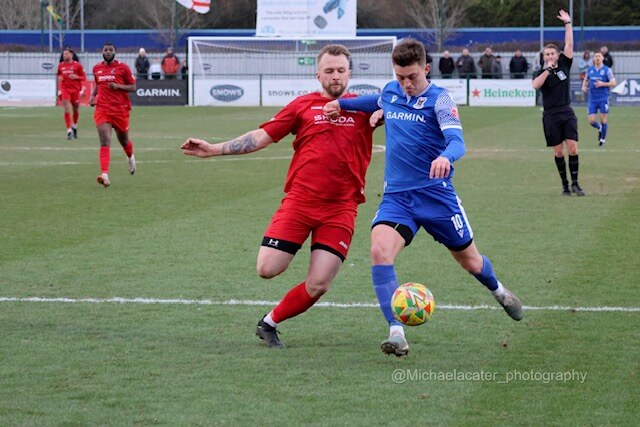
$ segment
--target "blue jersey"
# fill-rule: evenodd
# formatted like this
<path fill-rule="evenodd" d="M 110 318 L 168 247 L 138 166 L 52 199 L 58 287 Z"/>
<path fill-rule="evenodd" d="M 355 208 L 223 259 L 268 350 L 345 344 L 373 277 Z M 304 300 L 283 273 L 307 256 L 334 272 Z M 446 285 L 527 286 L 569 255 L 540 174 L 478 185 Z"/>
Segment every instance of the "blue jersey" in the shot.
<path fill-rule="evenodd" d="M 348 99 L 339 99 L 341 109 L 371 111 L 382 108 L 384 112 L 386 139 L 385 192 L 392 193 L 429 187 L 442 183 L 443 179 L 430 179 L 429 174 L 432 161 L 441 156 L 446 157 L 452 163 L 464 155 L 465 149 L 457 107 L 447 90 L 430 83 L 422 93 L 416 96 L 407 96 L 398 82 L 394 80 L 385 86 L 380 96 L 374 95 Z M 448 180 L 453 177 L 454 171 L 453 167 Z"/>
<path fill-rule="evenodd" d="M 610 87 L 596 87 L 595 85 L 596 81 L 609 82 L 615 79 L 612 71 L 607 65 L 602 65 L 599 69 L 594 66 L 588 67 L 585 78 L 588 79 L 589 102 L 597 103 L 603 101 L 607 101 L 610 94 Z"/>

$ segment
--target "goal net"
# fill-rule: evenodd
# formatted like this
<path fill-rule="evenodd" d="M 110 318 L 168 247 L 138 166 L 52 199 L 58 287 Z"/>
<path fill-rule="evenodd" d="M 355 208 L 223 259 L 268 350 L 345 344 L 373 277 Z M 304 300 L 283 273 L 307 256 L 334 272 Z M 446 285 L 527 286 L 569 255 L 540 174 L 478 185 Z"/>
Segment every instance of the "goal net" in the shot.
<path fill-rule="evenodd" d="M 391 53 L 396 41 L 395 37 L 316 38 L 310 39 L 294 38 L 232 37 L 188 37 L 189 88 L 189 105 L 242 106 L 283 106 L 298 96 L 321 89 L 316 77 L 316 56 L 325 45 L 335 43 L 345 45 L 351 53 L 352 76 L 348 90 L 359 94 L 376 93 L 393 77 Z"/>

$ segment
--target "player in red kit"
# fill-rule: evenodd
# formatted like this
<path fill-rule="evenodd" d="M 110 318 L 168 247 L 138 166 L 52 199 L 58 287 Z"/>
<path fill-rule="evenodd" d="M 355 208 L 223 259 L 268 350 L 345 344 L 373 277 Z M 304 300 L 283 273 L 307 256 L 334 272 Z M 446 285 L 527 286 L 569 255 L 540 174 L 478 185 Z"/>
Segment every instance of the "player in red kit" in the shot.
<path fill-rule="evenodd" d="M 284 189 L 286 194 L 265 232 L 257 259 L 257 272 L 263 278 L 272 278 L 284 272 L 306 239 L 311 235 L 311 256 L 306 279 L 290 289 L 277 306 L 258 322 L 256 334 L 270 347 L 284 347 L 277 335 L 276 328 L 280 322 L 305 312 L 329 289 L 345 258 L 351 243 L 358 204 L 364 202 L 365 174 L 371 158 L 373 127 L 369 124 L 371 113 L 349 112 L 338 120 L 331 120 L 323 114 L 322 107 L 325 103 L 343 96 L 355 96 L 345 93 L 350 76 L 350 54 L 346 47 L 339 45 L 326 45 L 317 57 L 317 77 L 322 86 L 322 91 L 298 97 L 260 127 L 234 139 L 212 145 L 202 139 L 190 138 L 180 146 L 185 154 L 201 157 L 249 153 L 260 150 L 290 134 L 296 135 L 293 144 L 294 153 L 289 168 Z"/>
<path fill-rule="evenodd" d="M 79 116 L 79 109 L 80 93 L 82 89 L 82 85 L 86 78 L 85 71 L 81 64 L 73 59 L 74 52 L 68 48 L 63 51 L 63 61 L 59 63 L 57 73 L 59 80 L 59 94 L 64 110 L 64 118 L 67 130 L 67 139 L 77 138 L 77 127 Z"/>
<path fill-rule="evenodd" d="M 89 100 L 90 105 L 95 106 L 94 119 L 98 132 L 100 143 L 99 157 L 101 170 L 101 174 L 97 176 L 97 182 L 107 188 L 110 184 L 109 173 L 111 137 L 113 129 L 128 158 L 129 172 L 133 175 L 136 169 L 135 159 L 133 151 L 133 144 L 128 135 L 129 127 L 129 115 L 131 107 L 129 93 L 136 90 L 135 78 L 127 64 L 115 60 L 116 48 L 112 43 L 105 43 L 102 52 L 104 61 L 95 65 L 93 69 L 95 87 Z"/>

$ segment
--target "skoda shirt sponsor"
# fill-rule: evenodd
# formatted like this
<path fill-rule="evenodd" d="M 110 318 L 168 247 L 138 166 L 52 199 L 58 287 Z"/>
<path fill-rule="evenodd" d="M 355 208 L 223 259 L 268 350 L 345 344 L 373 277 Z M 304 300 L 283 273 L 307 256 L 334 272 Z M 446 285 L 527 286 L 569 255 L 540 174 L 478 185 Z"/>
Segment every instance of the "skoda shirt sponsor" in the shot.
<path fill-rule="evenodd" d="M 244 94 L 244 89 L 235 85 L 225 84 L 213 86 L 210 90 L 211 97 L 219 101 L 226 102 L 232 102 L 237 100 L 241 98 Z"/>

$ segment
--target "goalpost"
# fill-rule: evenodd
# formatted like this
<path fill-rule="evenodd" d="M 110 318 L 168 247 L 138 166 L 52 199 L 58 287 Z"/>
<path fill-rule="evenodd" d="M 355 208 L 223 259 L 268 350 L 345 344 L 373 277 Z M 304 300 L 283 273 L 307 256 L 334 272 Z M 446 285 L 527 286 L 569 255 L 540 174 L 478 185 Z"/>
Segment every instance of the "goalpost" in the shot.
<path fill-rule="evenodd" d="M 359 94 L 378 93 L 385 84 L 394 78 L 391 61 L 391 53 L 397 37 L 313 38 L 220 37 L 188 37 L 189 89 L 189 105 L 234 106 L 284 106 L 294 98 L 321 89 L 316 77 L 316 56 L 326 44 L 338 43 L 345 46 L 351 51 L 352 75 L 348 90 Z"/>

